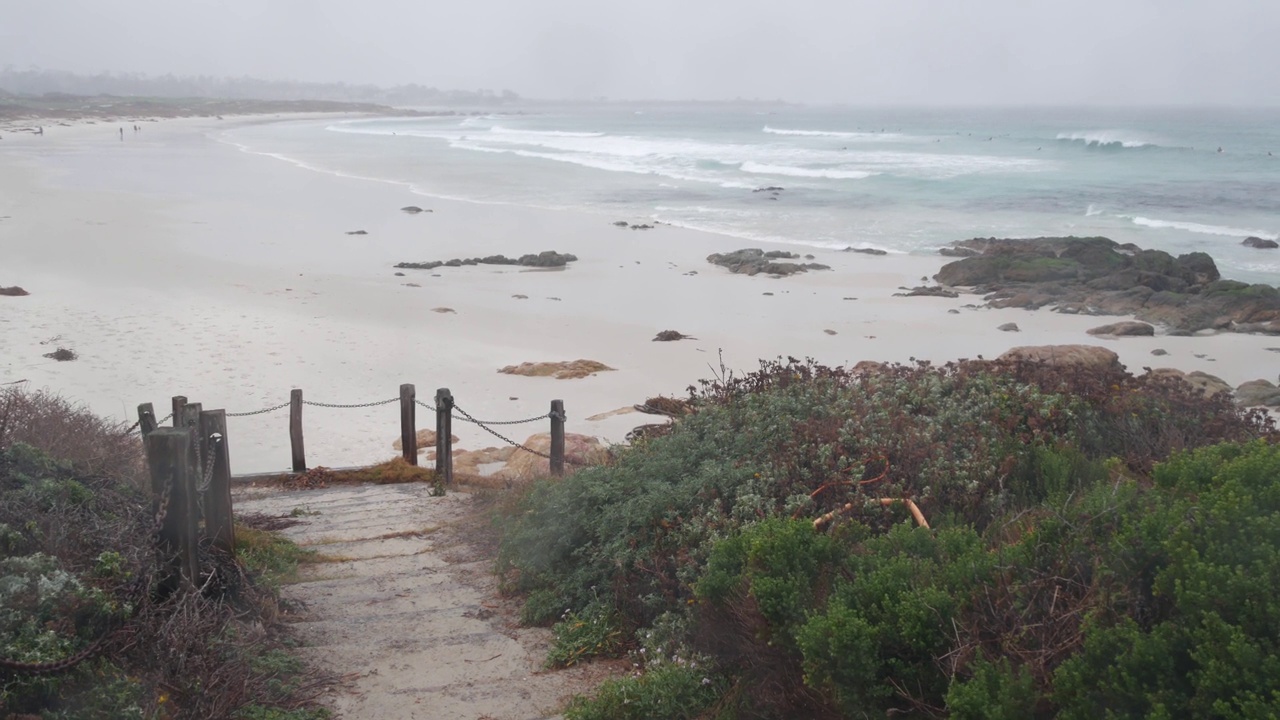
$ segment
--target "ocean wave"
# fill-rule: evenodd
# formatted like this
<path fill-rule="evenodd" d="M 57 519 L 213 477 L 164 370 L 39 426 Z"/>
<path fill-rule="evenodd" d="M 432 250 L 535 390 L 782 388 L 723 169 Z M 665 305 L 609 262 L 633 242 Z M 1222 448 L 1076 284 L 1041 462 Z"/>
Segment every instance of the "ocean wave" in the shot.
<path fill-rule="evenodd" d="M 764 133 L 788 136 L 815 137 L 827 137 L 851 140 L 901 141 L 914 138 L 911 136 L 895 133 L 856 132 L 842 131 L 806 130 L 775 128 L 766 125 L 763 129 Z"/>
<path fill-rule="evenodd" d="M 693 174 L 683 169 L 661 163 L 637 161 L 631 158 L 585 153 L 561 152 L 552 153 L 513 147 L 494 147 L 468 141 L 459 140 L 451 143 L 452 148 L 498 154 L 511 154 L 521 157 L 567 163 L 604 171 L 657 176 L 678 180 L 715 184 L 728 189 L 754 189 L 754 185 L 718 176 Z"/>
<path fill-rule="evenodd" d="M 1252 236 L 1270 240 L 1280 240 L 1280 234 L 1253 229 L 1246 229 L 1190 222 L 1174 221 L 1168 221 L 1137 216 L 1124 216 L 1136 225 L 1158 229 L 1175 229 L 1200 234 L 1243 238 Z"/>
<path fill-rule="evenodd" d="M 740 169 L 744 172 L 755 174 L 765 174 L 783 176 L 806 178 L 837 179 L 864 179 L 879 173 L 860 170 L 814 169 L 772 165 L 749 161 L 741 164 Z"/>
<path fill-rule="evenodd" d="M 1079 142 L 1092 147 L 1111 147 L 1130 148 L 1157 147 L 1157 143 L 1127 131 L 1117 130 L 1101 130 L 1097 131 L 1064 132 L 1057 134 L 1056 139 L 1062 141 Z"/>
<path fill-rule="evenodd" d="M 1086 209 L 1085 216 L 1087 217 L 1091 217 L 1099 215 L 1104 212 L 1093 204 L 1089 203 Z"/>
<path fill-rule="evenodd" d="M 536 130 L 509 128 L 494 124 L 489 130 L 492 134 L 503 135 L 524 135 L 536 137 L 563 138 L 592 138 L 606 136 L 605 132 L 582 132 L 568 131 Z"/>

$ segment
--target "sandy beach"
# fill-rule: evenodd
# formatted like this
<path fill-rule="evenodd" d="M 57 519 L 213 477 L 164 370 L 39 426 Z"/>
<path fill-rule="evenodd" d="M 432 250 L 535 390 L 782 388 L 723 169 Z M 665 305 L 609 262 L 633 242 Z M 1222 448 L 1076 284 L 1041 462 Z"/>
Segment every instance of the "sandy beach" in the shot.
<path fill-rule="evenodd" d="M 1254 335 L 1101 339 L 1085 330 L 1118 319 L 972 307 L 981 298 L 904 298 L 892 294 L 935 273 L 947 258 L 904 255 L 879 256 L 763 244 L 667 226 L 645 231 L 621 230 L 601 215 L 445 200 L 412 193 L 403 186 L 317 172 L 270 156 L 247 153 L 217 139 L 228 125 L 264 119 L 167 119 L 120 138 L 114 123 L 47 128 L 44 137 L 4 132 L 0 148 L 0 286 L 20 285 L 30 296 L 0 298 L 0 384 L 22 381 L 82 401 L 94 411 L 132 423 L 137 403 L 153 402 L 163 415 L 173 394 L 238 414 L 284 403 L 292 388 L 302 388 L 308 401 L 362 403 L 394 398 L 401 383 L 414 383 L 422 401 L 447 386 L 463 409 L 480 418 L 506 421 L 545 413 L 552 398 L 565 400 L 569 430 L 620 443 L 630 429 L 653 419 L 632 413 L 586 420 L 659 394 L 676 395 L 720 366 L 749 371 L 761 358 L 809 356 L 828 364 L 993 357 L 1017 345 L 1088 343 L 1113 348 L 1132 372 L 1147 366 L 1206 371 L 1234 385 L 1261 377 L 1275 382 L 1280 338 Z M 306 408 L 304 419 L 309 465 L 345 466 L 387 459 L 398 431 L 398 408 L 393 404 L 366 409 Z M 230 420 L 229 443 L 235 473 L 286 470 L 290 461 L 286 411 Z M 811 253 L 833 269 L 778 279 L 733 275 L 706 262 L 706 255 L 751 246 Z M 581 258 L 562 271 L 488 266 L 395 271 L 395 262 L 545 251 L 571 252 Z M 617 370 L 574 381 L 499 375 L 506 364 L 580 359 L 601 361 Z M 460 448 L 476 449 L 496 442 L 480 428 L 455 422 Z M 62 364 L 41 356 L 59 346 L 74 349 L 80 359 Z M 653 343 L 655 333 L 672 328 L 697 339 Z M 515 429 L 515 440 L 546 429 L 540 424 Z M 432 210 L 412 216 L 399 210 L 409 204 Z M 1012 321 L 1021 332 L 997 330 Z M 432 421 L 420 410 L 419 428 Z"/>

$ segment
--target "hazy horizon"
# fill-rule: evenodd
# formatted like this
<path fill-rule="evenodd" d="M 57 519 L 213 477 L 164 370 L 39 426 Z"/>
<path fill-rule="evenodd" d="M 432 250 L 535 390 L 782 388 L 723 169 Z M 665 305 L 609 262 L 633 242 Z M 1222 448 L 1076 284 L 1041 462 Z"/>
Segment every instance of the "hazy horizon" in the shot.
<path fill-rule="evenodd" d="M 288 0 L 267 6 L 242 0 L 177 6 L 155 0 L 120 0 L 112 4 L 67 0 L 59 4 L 7 3 L 0 32 L 0 67 L 39 67 L 93 75 L 101 72 L 252 77 L 269 80 L 391 85 L 415 83 L 449 90 L 507 89 L 536 100 L 722 101 L 735 99 L 849 106 L 1087 106 L 1110 107 L 1203 105 L 1259 107 L 1280 105 L 1280 47 L 1273 38 L 1280 25 L 1280 7 L 1245 0 L 1107 3 L 1081 0 L 1068 11 L 1009 0 L 988 0 L 975 7 L 916 0 L 893 3 L 802 0 L 787 7 L 755 0 L 710 0 L 687 8 L 672 0 L 605 6 L 585 0 L 557 0 L 532 6 L 512 0 L 484 0 L 466 5 L 421 5 L 375 0 L 360 6 L 328 0 Z"/>

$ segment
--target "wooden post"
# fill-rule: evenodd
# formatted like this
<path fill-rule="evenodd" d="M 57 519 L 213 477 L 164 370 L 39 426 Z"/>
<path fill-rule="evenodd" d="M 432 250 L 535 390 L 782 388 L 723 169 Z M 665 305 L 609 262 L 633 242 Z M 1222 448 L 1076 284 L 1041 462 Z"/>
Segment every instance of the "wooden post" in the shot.
<path fill-rule="evenodd" d="M 194 466 L 196 486 L 201 483 L 209 460 L 207 456 L 207 440 L 200 435 L 199 420 L 202 409 L 201 403 L 188 403 L 182 407 L 181 413 L 182 423 L 181 427 L 189 431 L 193 438 L 193 450 L 196 461 Z M 197 524 L 203 519 L 199 510 L 198 494 L 196 500 L 194 517 Z"/>
<path fill-rule="evenodd" d="M 187 398 L 184 396 L 174 396 L 171 401 L 172 416 L 172 427 L 182 427 L 182 418 L 183 408 L 187 403 Z"/>
<path fill-rule="evenodd" d="M 156 418 L 152 403 L 144 403 L 137 406 L 140 434 L 144 438 L 157 428 Z"/>
<path fill-rule="evenodd" d="M 206 461 L 213 463 L 213 472 L 210 483 L 205 495 L 205 510 L 206 534 L 216 546 L 229 553 L 234 552 L 234 522 L 231 495 L 229 456 L 225 411 L 220 409 L 202 412 L 200 416 L 200 436 L 206 439 L 209 450 Z"/>
<path fill-rule="evenodd" d="M 451 393 L 447 388 L 439 388 L 436 394 L 437 419 L 436 426 L 437 435 L 436 446 L 436 473 L 438 478 L 448 485 L 452 485 L 453 477 L 451 427 L 453 400 Z"/>
<path fill-rule="evenodd" d="M 149 434 L 145 442 L 151 478 L 155 509 L 159 512 L 159 502 L 168 487 L 168 502 L 164 522 L 160 528 L 159 551 L 166 560 L 172 558 L 175 568 L 188 588 L 198 580 L 197 539 L 194 513 L 195 453 L 191 431 L 183 428 L 161 428 Z M 178 584 L 169 578 L 163 585 L 173 590 Z"/>
<path fill-rule="evenodd" d="M 550 449 L 550 471 L 556 478 L 564 475 L 565 451 L 565 437 L 564 426 L 565 420 L 564 405 L 562 400 L 552 400 L 550 411 L 551 426 L 550 435 L 551 442 Z"/>
<path fill-rule="evenodd" d="M 294 472 L 303 472 L 307 470 L 305 458 L 302 424 L 302 417 L 303 397 L 301 389 L 295 389 L 291 391 L 290 412 L 290 432 L 292 456 L 292 468 Z"/>
<path fill-rule="evenodd" d="M 415 386 L 411 384 L 401 384 L 400 389 L 400 406 L 402 453 L 404 460 L 412 465 L 418 465 L 417 446 L 415 401 L 416 395 Z"/>

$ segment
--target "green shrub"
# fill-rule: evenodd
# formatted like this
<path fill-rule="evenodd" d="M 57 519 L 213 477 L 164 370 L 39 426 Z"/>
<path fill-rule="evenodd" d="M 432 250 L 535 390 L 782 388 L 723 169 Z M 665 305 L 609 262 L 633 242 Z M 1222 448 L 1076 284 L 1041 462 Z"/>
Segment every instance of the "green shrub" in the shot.
<path fill-rule="evenodd" d="M 553 626 L 553 643 L 548 655 L 547 665 L 551 667 L 568 667 L 587 659 L 599 656 L 611 656 L 617 653 L 621 644 L 621 632 L 618 628 L 610 610 L 598 603 L 589 606 L 581 614 L 570 611 L 565 613 L 560 621 Z"/>
<path fill-rule="evenodd" d="M 715 702 L 726 686 L 721 679 L 689 664 L 665 663 L 636 676 L 607 680 L 602 684 L 593 698 L 575 697 L 564 712 L 566 720 L 690 720 L 698 717 Z"/>

